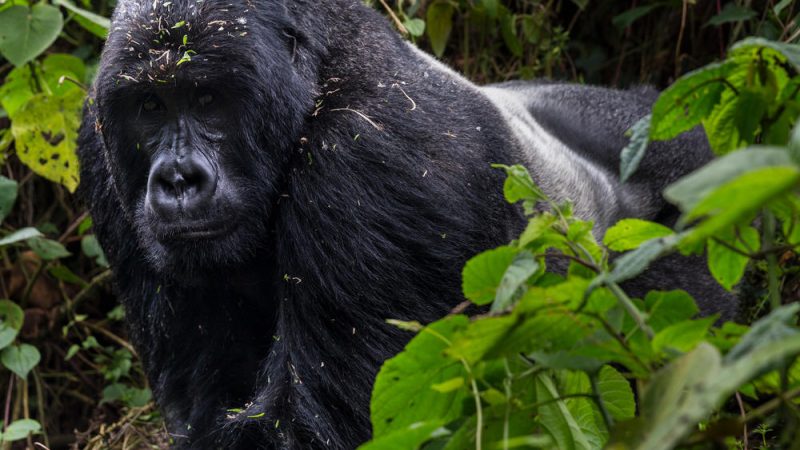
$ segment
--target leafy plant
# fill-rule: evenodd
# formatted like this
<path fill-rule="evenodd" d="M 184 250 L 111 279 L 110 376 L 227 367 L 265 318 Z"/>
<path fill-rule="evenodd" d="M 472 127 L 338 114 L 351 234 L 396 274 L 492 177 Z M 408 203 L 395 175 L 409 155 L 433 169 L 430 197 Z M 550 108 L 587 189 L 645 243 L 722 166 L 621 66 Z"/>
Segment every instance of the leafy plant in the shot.
<path fill-rule="evenodd" d="M 622 174 L 633 174 L 649 139 L 669 139 L 702 123 L 720 158 L 666 188 L 665 196 L 683 212 L 676 230 L 640 219 L 625 219 L 606 231 L 601 247 L 592 233 L 592 224 L 573 216 L 570 204 L 556 204 L 547 198 L 521 166 L 496 166 L 508 173 L 503 192 L 510 203 L 521 202 L 530 222 L 519 238 L 508 245 L 482 253 L 466 263 L 463 273 L 463 295 L 476 305 L 491 305 L 486 313 L 473 317 L 455 313 L 426 327 L 416 323 L 395 323 L 418 333 L 402 353 L 385 363 L 377 378 L 372 397 L 373 440 L 361 449 L 396 448 L 505 448 L 520 447 L 578 449 L 602 448 L 667 449 L 729 437 L 731 445 L 747 423 L 771 415 L 770 423 L 788 420 L 776 401 L 758 409 L 758 415 L 735 415 L 724 406 L 738 390 L 755 400 L 766 392 L 795 397 L 800 380 L 792 368 L 800 352 L 800 328 L 796 325 L 800 305 L 781 306 L 780 278 L 784 275 L 776 257 L 796 248 L 800 177 L 800 127 L 790 130 L 798 118 L 796 84 L 800 79 L 795 63 L 800 47 L 750 38 L 734 46 L 727 60 L 686 75 L 661 95 L 651 114 L 634 127 L 630 146 L 623 153 Z M 640 274 L 656 259 L 671 252 L 702 253 L 705 249 L 712 274 L 728 290 L 738 285 L 750 261 L 763 261 L 772 311 L 749 327 L 730 323 L 716 324 L 717 317 L 698 318 L 694 299 L 683 291 L 651 292 L 642 299 L 630 298 L 619 284 Z M 795 434 L 788 427 L 775 440 L 789 443 Z M 557 261 L 564 261 L 564 272 L 547 269 Z M 535 204 L 547 204 L 545 212 L 536 212 Z"/>

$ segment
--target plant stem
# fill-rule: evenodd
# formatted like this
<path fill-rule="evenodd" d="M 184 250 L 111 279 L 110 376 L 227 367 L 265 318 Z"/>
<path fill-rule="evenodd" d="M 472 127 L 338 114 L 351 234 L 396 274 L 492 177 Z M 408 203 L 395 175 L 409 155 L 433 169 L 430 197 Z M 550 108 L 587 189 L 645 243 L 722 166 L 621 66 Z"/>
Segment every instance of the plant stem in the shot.
<path fill-rule="evenodd" d="M 655 334 L 651 327 L 646 322 L 645 318 L 627 295 L 618 284 L 612 282 L 606 284 L 612 292 L 618 299 L 640 329 L 646 334 L 649 339 L 653 339 Z"/>
<path fill-rule="evenodd" d="M 608 430 L 611 430 L 614 424 L 613 418 L 607 408 L 600 394 L 599 386 L 597 380 L 599 373 L 590 373 L 589 377 L 593 394 L 593 398 L 599 409 L 602 414 L 605 424 Z"/>
<path fill-rule="evenodd" d="M 482 435 L 483 421 L 482 408 L 479 391 L 474 376 L 470 367 L 466 360 L 462 359 L 461 361 L 469 377 L 476 408 L 476 443 L 475 450 L 482 450 Z"/>

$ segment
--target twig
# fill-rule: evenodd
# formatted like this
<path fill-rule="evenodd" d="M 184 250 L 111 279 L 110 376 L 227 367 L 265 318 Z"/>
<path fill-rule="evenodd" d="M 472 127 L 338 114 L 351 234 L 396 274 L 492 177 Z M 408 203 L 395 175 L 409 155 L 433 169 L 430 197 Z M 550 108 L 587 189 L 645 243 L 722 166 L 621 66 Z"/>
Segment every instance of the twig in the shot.
<path fill-rule="evenodd" d="M 685 31 L 688 12 L 688 8 L 689 0 L 683 0 L 682 5 L 683 5 L 682 10 L 680 29 L 677 41 L 675 53 L 675 78 L 679 78 L 681 71 L 681 51 L 682 43 Z"/>
<path fill-rule="evenodd" d="M 383 127 L 375 122 L 366 115 L 358 110 L 352 109 L 348 107 L 343 108 L 337 108 L 329 110 L 333 112 L 340 111 L 347 111 L 352 112 L 360 116 L 376 129 L 379 131 L 383 131 Z"/>
<path fill-rule="evenodd" d="M 400 32 L 404 35 L 408 35 L 409 33 L 407 29 L 400 20 L 388 4 L 384 0 L 380 0 L 381 3 L 394 22 Z"/>

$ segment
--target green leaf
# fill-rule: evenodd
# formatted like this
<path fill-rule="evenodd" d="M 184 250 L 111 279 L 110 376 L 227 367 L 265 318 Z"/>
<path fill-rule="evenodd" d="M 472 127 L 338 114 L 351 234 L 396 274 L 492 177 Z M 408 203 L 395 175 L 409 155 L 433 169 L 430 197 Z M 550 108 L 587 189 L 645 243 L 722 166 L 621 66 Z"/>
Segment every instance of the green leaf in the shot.
<path fill-rule="evenodd" d="M 735 66 L 732 62 L 713 64 L 689 73 L 678 80 L 661 94 L 653 107 L 650 132 L 650 139 L 655 140 L 668 140 L 695 127 L 713 111 L 726 87 L 723 80 Z"/>
<path fill-rule="evenodd" d="M 646 115 L 635 123 L 629 131 L 631 134 L 630 143 L 621 151 L 620 174 L 620 178 L 623 183 L 629 179 L 636 171 L 645 155 L 649 140 L 650 130 L 652 115 Z"/>
<path fill-rule="evenodd" d="M 756 12 L 749 8 L 735 4 L 734 2 L 728 2 L 720 13 L 711 18 L 706 24 L 705 26 L 718 26 L 727 23 L 740 22 L 752 19 L 758 15 Z"/>
<path fill-rule="evenodd" d="M 419 449 L 421 445 L 433 439 L 445 436 L 451 433 L 447 429 L 442 427 L 441 423 L 437 421 L 431 422 L 416 422 L 404 428 L 393 431 L 358 447 L 358 450 L 376 450 L 393 449 L 414 450 Z"/>
<path fill-rule="evenodd" d="M 773 7 L 773 11 L 776 16 L 779 16 L 784 9 L 791 4 L 795 0 L 781 0 Z"/>
<path fill-rule="evenodd" d="M 69 81 L 62 81 L 62 77 L 70 77 L 78 82 L 83 82 L 86 76 L 86 66 L 82 60 L 72 55 L 60 53 L 54 53 L 47 56 L 41 64 L 41 75 L 50 91 L 51 94 L 57 96 L 64 96 L 73 91 L 83 92 L 80 87 Z"/>
<path fill-rule="evenodd" d="M 426 17 L 427 17 L 427 32 L 433 52 L 437 57 L 441 57 L 444 53 L 452 29 L 454 8 L 452 4 L 446 0 L 437 0 L 428 6 Z"/>
<path fill-rule="evenodd" d="M 716 322 L 716 317 L 712 316 L 704 319 L 683 321 L 669 326 L 658 332 L 653 339 L 652 344 L 653 350 L 660 353 L 670 349 L 685 353 L 693 349 L 702 341 L 706 338 L 709 328 Z"/>
<path fill-rule="evenodd" d="M 491 308 L 491 312 L 497 312 L 505 310 L 511 306 L 521 287 L 525 284 L 527 280 L 539 270 L 540 266 L 533 254 L 528 251 L 523 251 L 516 254 L 512 262 L 505 271 L 496 292 L 495 298 Z"/>
<path fill-rule="evenodd" d="M 795 72 L 800 72 L 800 46 L 756 37 L 751 37 L 742 40 L 733 45 L 729 51 L 729 58 L 746 58 L 759 60 L 769 56 L 778 57 L 778 60 L 787 62 L 794 68 Z"/>
<path fill-rule="evenodd" d="M 36 434 L 41 432 L 41 424 L 35 420 L 29 419 L 19 419 L 9 424 L 2 434 L 2 443 L 9 443 L 27 438 L 29 434 Z"/>
<path fill-rule="evenodd" d="M 26 378 L 28 374 L 39 362 L 41 358 L 40 354 L 37 348 L 29 344 L 24 344 L 14 345 L 4 348 L 0 354 L 0 361 L 3 365 L 21 378 Z"/>
<path fill-rule="evenodd" d="M 657 3 L 653 4 L 645 5 L 633 8 L 612 18 L 612 22 L 617 28 L 622 29 L 628 28 L 636 21 L 662 5 Z"/>
<path fill-rule="evenodd" d="M 486 10 L 487 13 L 490 18 L 496 18 L 499 10 L 499 0 L 480 0 Z"/>
<path fill-rule="evenodd" d="M 696 315 L 699 311 L 693 298 L 687 292 L 680 290 L 675 290 L 671 291 L 654 291 L 648 292 L 645 298 L 645 303 L 649 316 L 647 322 L 655 332 L 659 332 L 669 326 L 689 319 Z"/>
<path fill-rule="evenodd" d="M 81 241 L 81 247 L 84 254 L 89 258 L 93 258 L 98 265 L 102 267 L 109 267 L 109 264 L 103 251 L 95 235 L 85 235 Z"/>
<path fill-rule="evenodd" d="M 773 200 L 790 191 L 796 187 L 800 181 L 800 169 L 796 166 L 786 166 L 782 167 L 770 167 L 759 169 L 746 173 L 714 190 L 680 220 L 685 223 L 700 218 L 707 218 L 684 237 L 683 243 L 689 244 L 700 241 L 717 234 L 723 229 L 747 221 L 754 216 L 756 212 Z"/>
<path fill-rule="evenodd" d="M 738 94 L 717 105 L 709 116 L 703 122 L 709 142 L 714 152 L 718 155 L 726 154 L 755 142 L 757 132 L 763 117 L 772 99 L 765 93 L 765 89 L 743 88 Z"/>
<path fill-rule="evenodd" d="M 786 166 L 793 164 L 791 157 L 784 148 L 751 148 L 729 154 L 722 158 L 715 160 L 698 170 L 680 179 L 665 189 L 664 195 L 667 200 L 676 205 L 684 212 L 690 211 L 714 190 L 745 173 L 758 168 Z"/>
<path fill-rule="evenodd" d="M 558 217 L 550 213 L 542 213 L 534 216 L 530 219 L 525 229 L 519 237 L 519 246 L 524 247 L 543 236 L 547 234 L 549 235 L 553 225 L 558 222 Z M 558 233 L 558 239 L 563 239 L 563 237 Z"/>
<path fill-rule="evenodd" d="M 627 447 L 638 450 L 668 450 L 674 448 L 698 421 L 706 418 L 712 407 L 701 403 L 701 393 L 714 389 L 713 379 L 721 376 L 721 357 L 718 350 L 704 342 L 693 351 L 681 357 L 659 371 L 647 385 L 642 395 L 641 408 L 641 421 L 636 428 L 638 433 L 626 437 Z"/>
<path fill-rule="evenodd" d="M 615 420 L 626 420 L 634 417 L 636 410 L 636 404 L 630 382 L 611 366 L 603 366 L 597 377 L 597 384 L 601 399 L 604 403 L 609 412 Z"/>
<path fill-rule="evenodd" d="M 523 52 L 523 47 L 521 42 L 517 35 L 517 31 L 516 24 L 517 16 L 509 12 L 507 8 L 502 8 L 500 16 L 500 27 L 501 35 L 507 48 L 509 49 L 514 56 L 521 57 Z"/>
<path fill-rule="evenodd" d="M 495 300 L 499 286 L 508 268 L 516 257 L 518 250 L 512 247 L 505 246 L 486 251 L 470 259 L 465 266 L 462 273 L 462 290 L 465 297 L 474 303 L 480 305 L 487 304 Z"/>
<path fill-rule="evenodd" d="M 0 300 L 0 349 L 5 348 L 13 342 L 21 329 L 24 321 L 24 312 L 18 305 L 8 300 Z"/>
<path fill-rule="evenodd" d="M 448 422 L 460 416 L 462 400 L 467 396 L 466 390 L 460 389 L 445 393 L 436 392 L 431 386 L 459 377 L 467 377 L 461 362 L 444 356 L 444 350 L 449 346 L 450 338 L 469 324 L 469 319 L 461 314 L 445 318 L 428 326 L 409 342 L 403 352 L 385 362 L 377 376 L 371 399 L 371 416 L 373 427 L 373 436 L 377 439 L 393 431 L 405 429 L 416 422 L 435 421 Z"/>
<path fill-rule="evenodd" d="M 655 238 L 665 237 L 674 233 L 671 229 L 661 224 L 640 219 L 623 219 L 607 230 L 603 240 L 603 242 L 609 249 L 620 252 L 630 250 L 637 248 L 645 242 Z"/>
<path fill-rule="evenodd" d="M 718 350 L 706 343 L 702 343 L 694 350 L 669 364 L 654 376 L 642 394 L 641 418 L 632 433 L 618 437 L 617 443 L 636 450 L 668 450 L 673 448 L 702 422 L 731 395 L 745 383 L 780 366 L 788 359 L 800 355 L 800 333 L 793 326 L 800 305 L 794 304 L 779 308 L 757 322 L 736 347 L 729 352 L 723 360 Z"/>
<path fill-rule="evenodd" d="M 424 34 L 426 28 L 426 24 L 424 20 L 417 18 L 412 18 L 404 21 L 403 24 L 406 29 L 411 36 L 418 37 Z"/>
<path fill-rule="evenodd" d="M 7 76 L 4 83 L 0 87 L 0 103 L 10 117 L 32 97 L 35 95 L 34 88 L 35 84 L 31 72 L 36 69 L 34 65 L 24 65 L 13 69 Z"/>
<path fill-rule="evenodd" d="M 18 185 L 16 181 L 7 178 L 3 176 L 0 176 L 0 224 L 8 215 L 12 209 L 17 197 Z"/>
<path fill-rule="evenodd" d="M 60 97 L 53 97 L 40 94 L 33 97 L 12 117 L 11 129 L 17 144 L 17 154 L 20 160 L 38 174 L 50 180 L 63 184 L 70 192 L 74 192 L 79 182 L 79 167 L 76 152 L 76 141 L 83 101 L 83 91 L 74 90 Z"/>
<path fill-rule="evenodd" d="M 750 226 L 738 227 L 738 234 L 732 230 L 720 234 L 708 242 L 708 265 L 711 273 L 720 284 L 728 290 L 732 289 L 741 279 L 745 272 L 746 267 L 749 261 L 748 257 L 730 249 L 732 247 L 744 253 L 752 253 L 758 251 L 760 247 L 760 237 L 758 231 Z"/>
<path fill-rule="evenodd" d="M 38 3 L 30 8 L 23 6 L 13 6 L 0 12 L 0 53 L 15 66 L 21 66 L 35 58 L 51 45 L 57 38 L 63 26 L 63 19 L 58 9 L 44 3 Z"/>
<path fill-rule="evenodd" d="M 43 235 L 36 228 L 28 227 L 16 231 L 6 236 L 2 239 L 0 239 L 0 247 L 9 245 L 33 238 L 38 237 Z"/>
<path fill-rule="evenodd" d="M 526 168 L 520 165 L 507 166 L 500 164 L 493 164 L 492 167 L 502 169 L 506 172 L 507 178 L 504 183 L 504 196 L 509 203 L 515 203 L 521 200 L 533 201 L 534 202 L 546 199 L 546 197 L 539 187 L 535 184 Z"/>
<path fill-rule="evenodd" d="M 50 265 L 47 270 L 50 275 L 61 281 L 81 286 L 83 287 L 87 285 L 85 281 L 73 272 L 67 267 L 63 265 L 57 264 L 59 265 Z"/>
<path fill-rule="evenodd" d="M 67 0 L 53 0 L 53 4 L 62 6 L 68 10 L 76 14 L 76 20 L 80 25 L 100 38 L 106 38 L 110 25 L 110 20 L 94 13 L 76 6 L 71 2 Z"/>
<path fill-rule="evenodd" d="M 32 238 L 27 241 L 28 244 L 35 253 L 45 261 L 49 261 L 69 256 L 71 255 L 61 243 L 40 237 Z"/>
<path fill-rule="evenodd" d="M 565 400 L 556 400 L 561 396 L 549 375 L 541 373 L 535 376 L 536 396 L 537 402 L 544 403 L 539 408 L 539 419 L 544 429 L 548 431 L 556 443 L 554 447 L 563 450 L 589 450 L 594 448 L 591 444 L 567 406 Z"/>
<path fill-rule="evenodd" d="M 611 272 L 604 277 L 599 277 L 597 282 L 607 281 L 617 283 L 628 280 L 637 276 L 646 270 L 650 263 L 662 256 L 672 251 L 680 241 L 679 235 L 671 235 L 663 238 L 652 239 L 643 243 L 635 250 L 624 254 L 615 260 Z"/>

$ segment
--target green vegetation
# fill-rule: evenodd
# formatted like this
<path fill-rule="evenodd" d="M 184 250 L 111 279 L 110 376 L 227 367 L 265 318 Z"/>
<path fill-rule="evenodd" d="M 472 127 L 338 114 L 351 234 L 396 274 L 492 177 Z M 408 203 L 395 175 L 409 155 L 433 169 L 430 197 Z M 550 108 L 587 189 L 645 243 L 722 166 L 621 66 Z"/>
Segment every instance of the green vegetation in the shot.
<path fill-rule="evenodd" d="M 585 0 L 380 0 L 373 2 L 410 39 L 478 82 L 543 76 L 623 86 L 650 83 L 666 89 L 650 114 L 633 127 L 620 170 L 626 178 L 635 172 L 651 140 L 665 140 L 701 124 L 719 159 L 670 186 L 664 194 L 684 215 L 675 230 L 641 220 L 626 219 L 607 231 L 601 245 L 591 233 L 592 224 L 573 216 L 570 205 L 550 202 L 520 166 L 497 166 L 509 175 L 503 188 L 508 202 L 520 202 L 529 214 L 529 225 L 516 241 L 476 256 L 464 267 L 463 290 L 468 302 L 487 307 L 484 313 L 468 318 L 463 306 L 436 323 L 393 322 L 417 334 L 404 351 L 386 363 L 377 379 L 371 405 L 375 439 L 362 448 L 486 449 L 535 448 L 709 448 L 787 448 L 797 441 L 800 337 L 797 300 L 800 283 L 797 247 L 800 243 L 800 128 L 795 127 L 800 113 L 800 4 L 791 0 L 694 2 L 688 0 L 613 2 Z M 3 405 L 0 448 L 32 448 L 37 441 L 54 450 L 72 444 L 83 449 L 166 448 L 166 440 L 134 351 L 123 334 L 123 314 L 110 293 L 108 264 L 91 231 L 91 220 L 72 195 L 79 183 L 75 144 L 80 111 L 94 72 L 113 2 L 9 0 L 0 5 L 0 250 L 0 401 Z M 680 291 L 652 292 L 642 299 L 628 297 L 619 284 L 641 272 L 653 259 L 674 252 L 706 255 L 711 272 L 723 287 L 741 291 L 750 325 L 716 324 L 714 318 L 697 318 L 695 300 Z M 549 272 L 545 254 L 569 262 L 567 274 Z M 532 214 L 536 203 L 547 205 L 545 213 Z"/>

